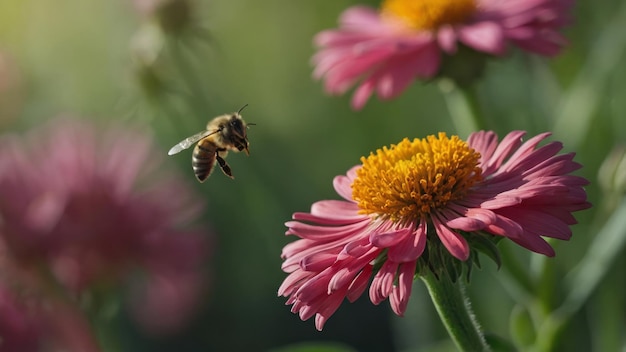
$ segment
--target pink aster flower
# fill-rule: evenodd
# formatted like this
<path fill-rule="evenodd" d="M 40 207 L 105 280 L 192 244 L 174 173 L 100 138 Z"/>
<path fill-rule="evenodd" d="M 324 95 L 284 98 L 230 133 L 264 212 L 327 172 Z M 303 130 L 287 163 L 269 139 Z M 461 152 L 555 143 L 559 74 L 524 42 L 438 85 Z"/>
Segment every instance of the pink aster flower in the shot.
<path fill-rule="evenodd" d="M 200 229 L 187 226 L 200 214 L 202 203 L 178 176 L 164 170 L 161 155 L 146 134 L 131 128 L 114 127 L 102 129 L 83 121 L 67 119 L 57 119 L 24 137 L 7 137 L 0 142 L 0 234 L 13 258 L 23 267 L 45 264 L 55 278 L 73 297 L 95 286 L 116 285 L 132 282 L 149 299 L 138 299 L 136 303 L 149 305 L 153 315 L 159 315 L 159 332 L 164 325 L 175 329 L 191 314 L 204 285 L 202 266 L 208 247 Z M 154 298 L 164 298 L 158 305 Z"/>
<path fill-rule="evenodd" d="M 528 250 L 554 257 L 554 250 L 543 237 L 567 240 L 571 235 L 570 225 L 577 223 L 571 213 L 589 207 L 583 187 L 588 180 L 569 174 L 581 167 L 573 161 L 574 153 L 558 154 L 562 147 L 560 142 L 537 145 L 550 134 L 544 133 L 522 143 L 523 131 L 510 132 L 500 143 L 495 133 L 481 131 L 471 135 L 466 142 L 455 136 L 449 138 L 444 133 L 412 141 L 405 139 L 396 145 L 385 147 L 361 159 L 362 164 L 351 168 L 345 176 L 337 176 L 333 182 L 336 192 L 345 199 L 314 202 L 309 213 L 294 213 L 292 221 L 287 222 L 288 234 L 302 238 L 285 246 L 282 253 L 284 271 L 289 274 L 279 289 L 278 294 L 287 297 L 293 313 L 298 312 L 303 321 L 314 316 L 318 331 L 344 300 L 354 301 L 369 287 L 370 300 L 376 305 L 389 298 L 392 310 L 401 317 L 406 309 L 414 276 L 422 270 L 438 271 L 436 259 L 446 255 L 459 265 L 477 255 L 471 245 L 477 237 L 494 242 L 498 238 L 508 238 Z"/>
<path fill-rule="evenodd" d="M 355 6 L 347 9 L 340 17 L 338 29 L 324 31 L 315 36 L 314 43 L 321 48 L 312 60 L 315 66 L 314 77 L 325 79 L 325 90 L 332 94 L 344 94 L 350 87 L 359 84 L 351 103 L 354 109 L 362 108 L 374 90 L 382 100 L 397 97 L 414 79 L 428 79 L 440 74 L 442 57 L 455 55 L 460 44 L 487 55 L 502 56 L 511 45 L 540 55 L 555 56 L 567 42 L 559 30 L 570 21 L 568 11 L 572 5 L 572 0 L 388 0 L 382 3 L 380 11 L 364 6 Z"/>

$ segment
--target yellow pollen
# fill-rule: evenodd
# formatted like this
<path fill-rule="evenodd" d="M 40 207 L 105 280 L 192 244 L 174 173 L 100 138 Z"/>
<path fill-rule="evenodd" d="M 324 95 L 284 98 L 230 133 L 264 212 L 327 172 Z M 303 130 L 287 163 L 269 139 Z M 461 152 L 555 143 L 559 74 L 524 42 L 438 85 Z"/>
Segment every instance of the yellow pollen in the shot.
<path fill-rule="evenodd" d="M 383 16 L 394 17 L 401 20 L 413 29 L 426 30 L 435 30 L 444 25 L 448 24 L 453 25 L 462 23 L 476 11 L 477 7 L 475 0 L 385 0 L 381 6 L 381 12 Z"/>
<path fill-rule="evenodd" d="M 445 207 L 448 202 L 463 198 L 470 187 L 482 179 L 482 171 L 478 164 L 480 154 L 471 148 L 457 136 L 447 137 L 445 133 L 439 133 L 438 136 L 431 135 L 423 139 L 410 140 L 406 138 L 396 145 L 380 149 L 366 157 L 361 158 L 362 166 L 357 172 L 357 176 L 352 185 L 353 199 L 358 202 L 361 214 L 375 214 L 396 221 L 411 221 L 428 215 L 431 211 Z"/>

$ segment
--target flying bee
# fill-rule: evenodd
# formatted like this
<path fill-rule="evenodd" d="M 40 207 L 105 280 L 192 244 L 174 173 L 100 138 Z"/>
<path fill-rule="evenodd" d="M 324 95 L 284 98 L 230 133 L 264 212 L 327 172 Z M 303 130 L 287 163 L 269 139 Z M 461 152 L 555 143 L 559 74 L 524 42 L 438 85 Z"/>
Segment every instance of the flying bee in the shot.
<path fill-rule="evenodd" d="M 249 155 L 249 144 L 246 133 L 247 127 L 255 124 L 248 124 L 242 119 L 241 112 L 247 105 L 246 103 L 239 111 L 229 114 L 222 115 L 214 118 L 207 123 L 206 130 L 193 135 L 183 140 L 174 146 L 169 150 L 168 155 L 173 155 L 187 149 L 196 143 L 192 156 L 192 165 L 195 175 L 199 182 L 204 182 L 210 175 L 214 167 L 216 159 L 224 174 L 231 178 L 234 178 L 230 167 L 224 159 L 229 150 L 236 152 L 245 151 L 246 155 Z"/>

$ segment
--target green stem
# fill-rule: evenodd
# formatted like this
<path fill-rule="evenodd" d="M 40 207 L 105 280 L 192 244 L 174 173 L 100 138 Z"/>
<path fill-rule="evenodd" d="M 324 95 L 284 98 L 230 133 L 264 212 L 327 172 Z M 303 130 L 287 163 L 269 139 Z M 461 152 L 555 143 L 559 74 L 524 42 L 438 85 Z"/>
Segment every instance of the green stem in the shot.
<path fill-rule="evenodd" d="M 458 86 L 455 82 L 450 79 L 440 79 L 438 86 L 442 92 L 454 125 L 459 135 L 466 137 L 473 132 L 486 129 L 487 125 L 479 109 L 478 97 L 473 89 L 464 89 Z"/>
<path fill-rule="evenodd" d="M 446 275 L 442 275 L 438 278 L 428 270 L 421 278 L 425 283 L 439 315 L 445 327 L 460 351 L 489 351 L 490 349 L 486 342 L 478 324 L 475 319 L 468 300 L 466 297 L 460 279 L 454 284 Z"/>

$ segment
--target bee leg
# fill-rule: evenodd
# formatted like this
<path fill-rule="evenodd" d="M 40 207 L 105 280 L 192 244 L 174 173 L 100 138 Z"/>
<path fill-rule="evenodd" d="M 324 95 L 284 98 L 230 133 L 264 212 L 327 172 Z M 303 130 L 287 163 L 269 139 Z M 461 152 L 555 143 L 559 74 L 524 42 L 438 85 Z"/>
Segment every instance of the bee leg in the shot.
<path fill-rule="evenodd" d="M 224 174 L 233 179 L 234 179 L 234 176 L 232 174 L 231 169 L 225 160 L 218 154 L 216 154 L 216 158 L 221 169 L 224 173 Z"/>

